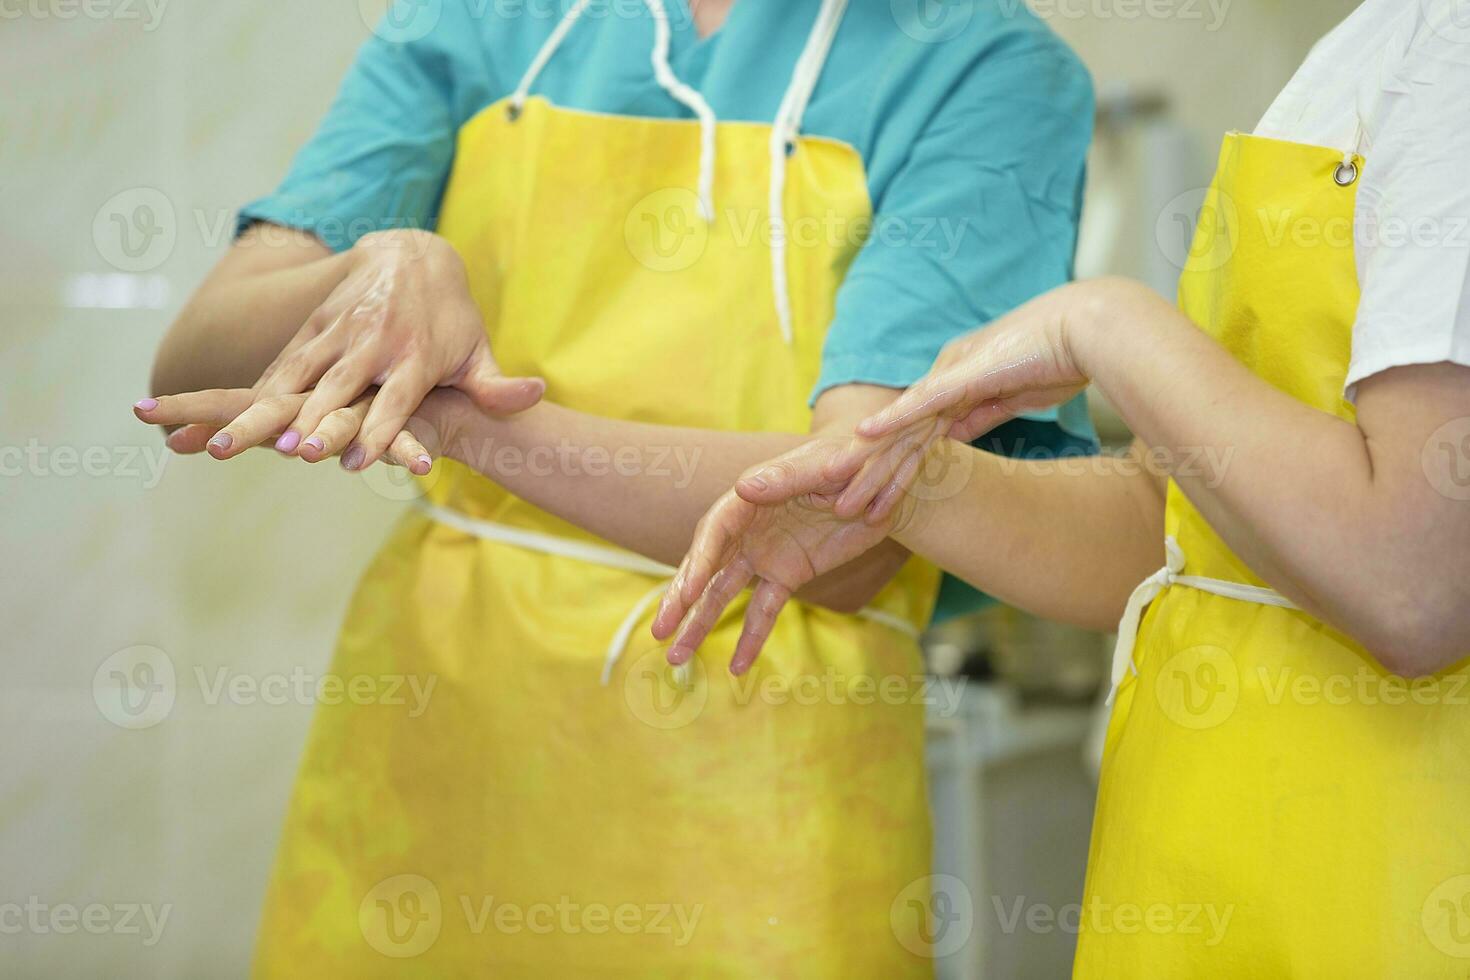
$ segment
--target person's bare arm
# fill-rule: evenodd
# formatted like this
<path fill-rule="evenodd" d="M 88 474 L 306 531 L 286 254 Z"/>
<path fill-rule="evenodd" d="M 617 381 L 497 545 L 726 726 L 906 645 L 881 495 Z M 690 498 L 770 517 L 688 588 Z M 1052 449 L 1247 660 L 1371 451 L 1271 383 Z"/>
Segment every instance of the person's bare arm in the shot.
<path fill-rule="evenodd" d="M 466 464 L 531 503 L 629 550 L 668 564 L 676 564 L 688 548 L 698 520 L 747 468 L 809 441 L 811 434 L 728 432 L 637 423 L 592 415 L 545 402 L 509 419 L 487 415 L 460 401 L 451 441 L 442 452 Z M 872 599 L 902 566 L 909 553 L 899 544 L 887 543 L 804 588 L 800 598 L 843 611 L 856 611 Z M 881 408 L 899 394 L 895 389 L 864 385 L 847 385 L 824 392 L 814 408 L 812 431 L 850 433 L 857 420 Z"/>
<path fill-rule="evenodd" d="M 1171 475 L 1227 544 L 1263 579 L 1297 605 L 1356 639 L 1390 670 L 1409 677 L 1435 672 L 1470 655 L 1470 512 L 1463 489 L 1470 455 L 1470 368 L 1450 363 L 1398 367 L 1361 382 L 1354 422 L 1306 405 L 1258 377 L 1169 303 L 1140 285 L 1121 280 L 1102 280 L 1068 287 L 1027 305 L 973 338 L 963 359 L 912 388 L 858 431 L 869 437 L 941 416 L 983 427 L 1091 377 L 1138 436 L 1173 462 Z M 884 475 L 859 476 L 852 505 L 858 508 Z M 1219 465 L 1185 467 L 1206 450 Z"/>
<path fill-rule="evenodd" d="M 309 317 L 341 283 L 347 272 L 348 253 L 335 254 L 311 234 L 259 224 L 247 230 L 228 251 L 189 300 L 162 341 L 155 358 L 150 389 L 155 396 L 211 389 L 250 388 Z"/>

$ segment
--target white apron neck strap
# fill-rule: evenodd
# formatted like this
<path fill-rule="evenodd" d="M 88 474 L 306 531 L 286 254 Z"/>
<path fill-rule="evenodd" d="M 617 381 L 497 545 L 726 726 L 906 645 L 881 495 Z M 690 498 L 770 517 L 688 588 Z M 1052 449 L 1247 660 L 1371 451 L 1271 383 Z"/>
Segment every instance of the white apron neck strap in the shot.
<path fill-rule="evenodd" d="M 794 336 L 788 279 L 784 193 L 788 153 L 799 132 L 805 111 L 823 69 L 849 0 L 823 0 L 811 33 L 794 70 L 793 76 L 776 114 L 770 140 L 770 179 L 768 207 L 771 225 L 772 283 L 779 323 L 784 340 L 790 346 Z"/>

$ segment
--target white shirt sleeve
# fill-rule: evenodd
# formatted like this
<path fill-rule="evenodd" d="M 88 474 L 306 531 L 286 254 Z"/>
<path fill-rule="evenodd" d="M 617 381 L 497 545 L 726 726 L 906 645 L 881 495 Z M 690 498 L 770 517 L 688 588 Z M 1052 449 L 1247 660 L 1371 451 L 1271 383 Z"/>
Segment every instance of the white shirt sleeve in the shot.
<path fill-rule="evenodd" d="M 1359 190 L 1355 226 L 1357 266 L 1362 295 L 1353 334 L 1346 395 L 1352 399 L 1357 382 L 1393 367 L 1450 361 L 1470 367 L 1470 19 L 1456 17 L 1455 1 L 1428 0 L 1413 40 L 1397 65 L 1386 66 L 1376 104 L 1366 120 L 1365 168 Z"/>

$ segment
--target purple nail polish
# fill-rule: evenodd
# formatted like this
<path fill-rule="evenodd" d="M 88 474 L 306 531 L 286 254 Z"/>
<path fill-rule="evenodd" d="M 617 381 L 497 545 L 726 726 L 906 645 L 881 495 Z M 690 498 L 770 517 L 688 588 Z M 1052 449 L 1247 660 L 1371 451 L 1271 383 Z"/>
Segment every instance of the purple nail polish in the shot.
<path fill-rule="evenodd" d="M 217 449 L 221 451 L 228 451 L 231 447 L 233 443 L 233 437 L 228 433 L 220 432 L 209 440 L 209 446 Z"/>
<path fill-rule="evenodd" d="M 145 398 L 135 403 L 134 407 L 138 410 L 145 412 L 151 411 L 157 408 L 159 404 L 158 400 L 153 398 Z"/>
<path fill-rule="evenodd" d="M 359 446 L 354 446 L 347 451 L 342 458 L 342 464 L 343 468 L 350 471 L 354 471 L 358 469 L 363 465 L 365 458 L 365 450 Z"/>
<path fill-rule="evenodd" d="M 303 442 L 303 448 L 311 448 L 314 452 L 319 454 L 324 452 L 324 444 L 322 439 L 316 436 L 312 436 Z"/>
<path fill-rule="evenodd" d="M 432 469 L 433 461 L 431 457 L 426 454 L 423 454 L 416 458 L 416 463 L 420 464 L 422 468 L 422 472 L 417 475 L 425 475 Z"/>
<path fill-rule="evenodd" d="M 294 430 L 287 430 L 277 441 L 275 445 L 276 450 L 283 453 L 289 453 L 295 450 L 299 444 L 301 439 L 300 434 Z"/>

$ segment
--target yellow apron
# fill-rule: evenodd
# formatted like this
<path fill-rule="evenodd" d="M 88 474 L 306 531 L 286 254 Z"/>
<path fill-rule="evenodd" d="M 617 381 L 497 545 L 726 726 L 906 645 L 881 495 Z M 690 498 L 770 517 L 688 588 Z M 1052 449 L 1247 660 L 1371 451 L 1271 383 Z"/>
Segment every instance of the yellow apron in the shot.
<path fill-rule="evenodd" d="M 1116 698 L 1108 730 L 1074 973 L 1082 978 L 1457 978 L 1470 976 L 1470 672 L 1466 664 L 1414 683 L 1389 675 L 1354 641 L 1291 606 L 1236 558 L 1172 482 L 1167 507 L 1169 566 L 1141 586 L 1120 629 Z M 1181 285 L 1182 309 L 1261 377 L 1309 405 L 1351 421 L 1355 413 L 1342 394 L 1359 294 L 1352 245 L 1358 157 L 1316 147 L 1232 134 L 1227 138 Z"/>
<path fill-rule="evenodd" d="M 459 464 L 438 464 L 423 505 L 400 523 L 362 581 L 346 619 L 331 672 L 346 678 L 408 675 L 435 684 L 426 709 L 346 701 L 318 707 L 269 888 L 255 966 L 259 977 L 780 977 L 927 976 L 929 923 L 912 912 L 916 883 L 930 873 L 917 632 L 932 612 L 938 571 L 911 561 L 862 617 L 796 604 L 787 610 L 749 679 L 726 673 L 744 609 L 735 602 L 687 678 L 672 677 L 647 630 L 667 570 L 547 514 Z M 794 136 L 800 110 L 784 115 L 794 145 L 780 182 L 770 179 L 783 134 L 763 124 L 636 118 L 567 110 L 526 95 L 534 70 L 513 97 L 484 109 L 463 127 L 438 229 L 463 256 L 499 362 L 508 373 L 545 376 L 551 401 L 606 417 L 709 429 L 806 432 L 825 330 L 871 209 L 859 153 L 834 141 Z M 681 463 L 658 446 L 603 447 L 602 466 L 662 467 L 677 482 Z M 768 220 L 782 217 L 793 235 L 775 276 Z M 592 453 L 521 460 L 526 467 L 594 466 Z M 768 211 L 774 186 L 782 215 Z"/>

